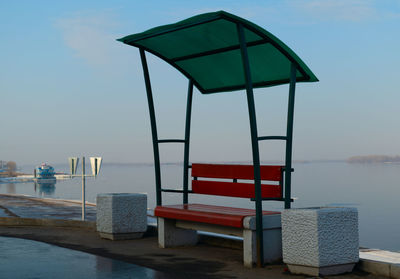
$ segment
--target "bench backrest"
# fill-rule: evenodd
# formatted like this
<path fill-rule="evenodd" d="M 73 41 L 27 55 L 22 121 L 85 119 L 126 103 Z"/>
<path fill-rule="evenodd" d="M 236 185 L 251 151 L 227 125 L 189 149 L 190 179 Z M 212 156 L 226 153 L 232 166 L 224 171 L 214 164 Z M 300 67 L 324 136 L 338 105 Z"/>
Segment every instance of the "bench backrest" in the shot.
<path fill-rule="evenodd" d="M 217 195 L 226 196 L 248 198 L 255 198 L 254 173 L 254 167 L 251 165 L 234 165 L 212 164 L 192 164 L 192 192 L 199 194 Z M 279 199 L 283 197 L 283 166 L 264 165 L 260 167 L 261 180 L 278 182 L 275 184 L 261 184 L 262 199 L 263 198 Z M 233 182 L 199 179 L 198 178 L 231 179 L 233 179 Z M 253 183 L 247 183 L 237 182 L 238 179 L 243 180 L 253 180 Z"/>

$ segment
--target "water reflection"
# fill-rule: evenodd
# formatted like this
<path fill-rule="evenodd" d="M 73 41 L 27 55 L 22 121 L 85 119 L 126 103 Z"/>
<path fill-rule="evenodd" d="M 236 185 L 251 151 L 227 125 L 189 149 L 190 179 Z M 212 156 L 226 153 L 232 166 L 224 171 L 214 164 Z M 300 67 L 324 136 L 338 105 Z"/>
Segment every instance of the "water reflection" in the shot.
<path fill-rule="evenodd" d="M 0 272 L 0 278 L 34 278 L 49 279 L 58 278 L 117 279 L 131 278 L 144 279 L 167 278 L 174 278 L 167 274 L 161 273 L 151 269 L 128 263 L 86 253 L 72 250 L 34 241 L 7 237 L 0 237 L 0 261 L 1 265 Z"/>
<path fill-rule="evenodd" d="M 56 180 L 46 181 L 42 181 L 42 182 L 38 180 L 37 182 L 34 182 L 34 189 L 38 196 L 46 197 L 50 197 L 54 195 L 55 191 L 55 188 Z"/>
<path fill-rule="evenodd" d="M 135 265 L 129 264 L 125 262 L 115 260 L 111 260 L 107 258 L 96 256 L 96 277 L 99 278 L 104 275 L 113 276 L 117 278 L 120 276 L 127 276 L 130 278 L 142 278 L 154 279 L 157 278 L 167 278 L 164 273 L 160 273 L 154 270 Z"/>

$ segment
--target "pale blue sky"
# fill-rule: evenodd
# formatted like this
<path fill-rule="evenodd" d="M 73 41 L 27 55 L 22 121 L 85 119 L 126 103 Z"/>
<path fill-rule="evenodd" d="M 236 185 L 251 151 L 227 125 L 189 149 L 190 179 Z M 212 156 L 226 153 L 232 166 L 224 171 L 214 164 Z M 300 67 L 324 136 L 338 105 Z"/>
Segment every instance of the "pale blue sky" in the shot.
<path fill-rule="evenodd" d="M 297 53 L 320 79 L 319 83 L 299 84 L 297 88 L 294 139 L 294 159 L 341 159 L 360 154 L 400 154 L 399 88 L 400 42 L 400 0 L 369 0 L 221 1 L 39 1 L 1 1 L 0 6 L 0 76 L 1 116 L 0 159 L 15 160 L 19 164 L 35 164 L 45 161 L 52 163 L 66 162 L 68 156 L 103 156 L 106 162 L 152 162 L 152 150 L 148 111 L 142 72 L 137 49 L 115 41 L 117 38 L 163 24 L 172 23 L 203 12 L 224 10 L 253 21 L 278 37 Z M 251 154 L 246 98 L 244 92 L 204 96 L 195 90 L 193 111 L 191 161 L 211 161 L 250 160 Z M 165 63 L 154 57 L 148 57 L 154 90 L 160 138 L 183 138 L 186 85 L 185 78 Z M 287 86 L 256 90 L 259 135 L 279 135 L 285 132 Z M 282 159 L 283 144 L 262 142 L 261 147 L 261 160 Z M 162 161 L 180 161 L 183 149 L 182 145 L 162 146 Z"/>

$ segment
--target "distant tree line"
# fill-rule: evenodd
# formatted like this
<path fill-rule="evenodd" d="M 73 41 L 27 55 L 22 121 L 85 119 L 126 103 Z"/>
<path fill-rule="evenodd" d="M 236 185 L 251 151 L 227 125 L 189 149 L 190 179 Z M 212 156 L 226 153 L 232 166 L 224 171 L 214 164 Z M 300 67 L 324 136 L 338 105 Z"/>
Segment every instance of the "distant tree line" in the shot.
<path fill-rule="evenodd" d="M 367 155 L 365 156 L 354 156 L 347 159 L 347 162 L 350 163 L 400 163 L 400 156 L 396 156 L 378 155 Z"/>
<path fill-rule="evenodd" d="M 16 162 L 12 161 L 8 161 L 8 162 L 1 161 L 1 168 L 0 176 L 11 177 L 15 177 L 17 174 L 17 166 Z"/>

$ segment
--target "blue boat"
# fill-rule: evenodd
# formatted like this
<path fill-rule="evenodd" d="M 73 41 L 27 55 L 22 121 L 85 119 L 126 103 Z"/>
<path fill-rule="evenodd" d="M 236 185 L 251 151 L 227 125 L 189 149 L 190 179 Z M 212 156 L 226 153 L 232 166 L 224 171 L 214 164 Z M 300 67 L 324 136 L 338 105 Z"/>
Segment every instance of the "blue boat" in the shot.
<path fill-rule="evenodd" d="M 36 178 L 39 180 L 46 179 L 53 180 L 57 179 L 55 177 L 55 172 L 53 167 L 44 163 L 37 167 L 36 170 Z"/>

